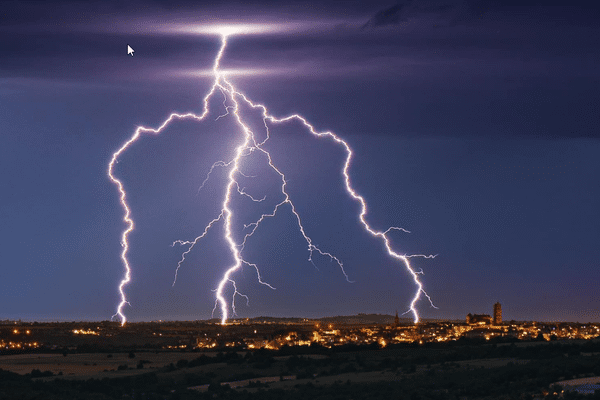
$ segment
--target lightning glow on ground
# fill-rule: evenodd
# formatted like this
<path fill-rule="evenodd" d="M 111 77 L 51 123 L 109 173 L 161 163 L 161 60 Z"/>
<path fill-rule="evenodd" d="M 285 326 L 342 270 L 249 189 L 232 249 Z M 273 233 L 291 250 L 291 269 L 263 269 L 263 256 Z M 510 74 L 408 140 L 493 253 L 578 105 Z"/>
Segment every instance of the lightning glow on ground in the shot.
<path fill-rule="evenodd" d="M 178 240 L 172 243 L 188 247 L 183 253 L 175 271 L 174 285 L 177 279 L 177 274 L 186 257 L 194 247 L 217 223 L 223 223 L 223 237 L 229 248 L 233 263 L 224 273 L 215 291 L 215 301 L 213 313 L 220 308 L 221 323 L 225 325 L 231 312 L 235 313 L 235 296 L 245 297 L 247 303 L 250 298 L 238 291 L 233 275 L 244 266 L 255 268 L 259 283 L 274 290 L 273 286 L 263 281 L 257 265 L 244 259 L 242 254 L 247 242 L 257 231 L 264 220 L 275 216 L 283 208 L 287 206 L 294 215 L 300 232 L 306 242 L 309 262 L 313 263 L 313 257 L 315 253 L 336 262 L 346 280 L 352 282 L 344 269 L 342 261 L 332 254 L 316 246 L 306 232 L 300 216 L 286 189 L 287 183 L 285 175 L 274 163 L 270 153 L 263 146 L 270 139 L 269 124 L 280 124 L 295 120 L 299 121 L 314 137 L 329 139 L 345 149 L 346 157 L 342 172 L 347 193 L 360 204 L 361 210 L 359 216 L 360 223 L 367 232 L 382 241 L 389 256 L 401 263 L 411 275 L 417 288 L 407 311 L 413 314 L 415 323 L 419 321 L 416 305 L 422 294 L 427 298 L 431 306 L 435 308 L 430 297 L 425 291 L 419 277 L 424 272 L 416 271 L 408 260 L 413 257 L 434 258 L 429 255 L 402 255 L 393 249 L 389 235 L 393 231 L 409 232 L 403 228 L 391 227 L 383 231 L 372 228 L 366 220 L 367 204 L 365 200 L 352 186 L 349 171 L 353 156 L 352 150 L 346 142 L 332 132 L 318 132 L 304 117 L 295 114 L 282 118 L 271 116 L 264 105 L 254 103 L 242 93 L 238 92 L 219 68 L 227 44 L 228 36 L 238 32 L 234 29 L 219 30 L 221 37 L 221 45 L 213 66 L 214 82 L 210 91 L 204 98 L 204 109 L 202 115 L 173 113 L 156 129 L 138 127 L 132 137 L 123 144 L 112 156 L 108 169 L 108 177 L 118 188 L 126 226 L 121 238 L 122 249 L 121 256 L 125 271 L 124 277 L 119 285 L 120 301 L 113 318 L 118 317 L 123 325 L 127 321 L 123 308 L 129 304 L 124 289 L 131 281 L 131 266 L 128 259 L 129 244 L 128 236 L 135 228 L 123 183 L 114 176 L 114 169 L 120 156 L 144 134 L 158 134 L 174 120 L 185 119 L 203 120 L 209 113 L 208 101 L 215 92 L 220 91 L 225 98 L 223 102 L 226 112 L 217 119 L 230 115 L 234 117 L 243 135 L 243 139 L 236 149 L 234 158 L 228 162 L 218 161 L 213 164 L 200 188 L 207 182 L 215 167 L 228 168 L 228 178 L 220 213 L 211 220 L 198 237 L 190 241 Z M 240 169 L 240 160 L 254 151 L 263 154 L 269 166 L 280 178 L 283 200 L 276 204 L 271 213 L 261 215 L 256 221 L 244 226 L 248 231 L 239 242 L 234 239 L 232 222 L 235 211 L 231 205 L 231 199 L 236 193 L 249 198 L 256 203 L 265 199 L 257 199 L 245 192 L 236 179 L 237 175 L 246 176 Z M 259 141 L 245 122 L 240 112 L 241 104 L 260 110 L 266 134 L 265 140 Z M 225 290 L 233 290 L 230 303 L 225 297 Z"/>

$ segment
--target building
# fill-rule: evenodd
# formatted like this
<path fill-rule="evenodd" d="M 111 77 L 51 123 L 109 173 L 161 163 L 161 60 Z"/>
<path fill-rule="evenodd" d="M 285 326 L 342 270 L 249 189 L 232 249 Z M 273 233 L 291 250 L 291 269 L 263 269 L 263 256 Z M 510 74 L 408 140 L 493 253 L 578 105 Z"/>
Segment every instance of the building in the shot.
<path fill-rule="evenodd" d="M 466 323 L 470 325 L 491 325 L 492 321 L 492 319 L 490 315 L 482 314 L 481 315 L 469 313 L 466 317 Z"/>
<path fill-rule="evenodd" d="M 498 302 L 494 304 L 493 315 L 493 324 L 497 326 L 502 324 L 502 311 L 501 304 Z"/>

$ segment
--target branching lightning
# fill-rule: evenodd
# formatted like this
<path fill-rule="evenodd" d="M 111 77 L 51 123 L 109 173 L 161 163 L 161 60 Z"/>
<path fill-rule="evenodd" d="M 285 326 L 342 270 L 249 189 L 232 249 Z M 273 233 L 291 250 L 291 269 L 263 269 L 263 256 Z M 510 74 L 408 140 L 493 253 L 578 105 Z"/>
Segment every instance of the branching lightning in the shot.
<path fill-rule="evenodd" d="M 217 161 L 211 167 L 205 179 L 198 190 L 200 191 L 208 181 L 215 167 L 228 168 L 227 183 L 220 212 L 205 227 L 200 235 L 191 241 L 177 240 L 171 245 L 187 246 L 175 268 L 174 286 L 180 268 L 187 256 L 201 239 L 217 224 L 223 223 L 223 237 L 228 246 L 233 262 L 225 271 L 215 291 L 215 302 L 212 315 L 220 308 L 221 323 L 226 324 L 230 311 L 235 315 L 235 300 L 237 295 L 244 298 L 249 302 L 248 296 L 238 291 L 233 275 L 244 266 L 255 268 L 258 283 L 275 290 L 273 286 L 263 280 L 257 265 L 246 260 L 242 255 L 248 240 L 255 234 L 265 219 L 275 217 L 280 210 L 287 206 L 294 216 L 300 232 L 307 245 L 308 261 L 314 265 L 313 258 L 315 252 L 319 255 L 328 258 L 336 263 L 347 281 L 352 282 L 345 270 L 342 261 L 332 254 L 315 245 L 306 231 L 301 218 L 287 191 L 287 181 L 285 175 L 275 164 L 270 154 L 263 146 L 270 139 L 269 124 L 280 124 L 297 119 L 314 137 L 330 139 L 345 150 L 346 156 L 342 172 L 346 190 L 350 197 L 360 204 L 360 213 L 358 218 L 363 228 L 371 235 L 381 240 L 389 256 L 401 263 L 411 275 L 417 288 L 406 313 L 412 313 L 416 324 L 419 320 L 416 304 L 422 294 L 427 298 L 431 306 L 435 307 L 430 297 L 425 291 L 419 277 L 424 271 L 414 269 L 408 260 L 413 257 L 434 258 L 436 255 L 403 255 L 393 250 L 389 234 L 393 231 L 411 233 L 401 227 L 389 227 L 384 232 L 372 228 L 366 220 L 367 210 L 367 202 L 352 186 L 349 172 L 353 156 L 352 148 L 345 141 L 332 132 L 319 132 L 303 117 L 296 114 L 281 118 L 272 117 L 264 105 L 254 103 L 229 82 L 219 68 L 231 30 L 220 31 L 221 45 L 213 65 L 214 82 L 209 92 L 204 98 L 204 108 L 201 116 L 192 113 L 182 114 L 172 113 L 157 129 L 138 127 L 133 135 L 113 154 L 108 167 L 108 177 L 118 188 L 126 226 L 121 237 L 122 250 L 121 257 L 125 271 L 124 276 L 119 285 L 120 300 L 113 318 L 118 317 L 123 325 L 127 320 L 124 313 L 124 306 L 129 304 L 124 289 L 131 281 L 132 269 L 128 259 L 129 244 L 128 240 L 129 234 L 135 229 L 124 185 L 114 174 L 114 169 L 119 157 L 144 134 L 157 135 L 174 120 L 187 119 L 203 120 L 209 113 L 208 101 L 217 90 L 224 95 L 223 106 L 226 112 L 217 119 L 230 115 L 234 117 L 243 134 L 243 140 L 235 150 L 235 157 L 229 161 Z M 280 190 L 284 200 L 276 204 L 270 213 L 263 214 L 254 222 L 243 226 L 247 232 L 239 242 L 234 239 L 232 223 L 234 212 L 231 206 L 231 199 L 234 193 L 244 196 L 255 202 L 262 202 L 267 197 L 256 198 L 245 192 L 236 179 L 238 175 L 248 177 L 240 170 L 240 162 L 243 157 L 255 151 L 264 155 L 268 165 L 280 178 Z M 265 139 L 259 142 L 240 114 L 240 104 L 260 110 L 266 133 Z M 234 291 L 229 303 L 225 296 L 225 291 L 228 286 Z"/>

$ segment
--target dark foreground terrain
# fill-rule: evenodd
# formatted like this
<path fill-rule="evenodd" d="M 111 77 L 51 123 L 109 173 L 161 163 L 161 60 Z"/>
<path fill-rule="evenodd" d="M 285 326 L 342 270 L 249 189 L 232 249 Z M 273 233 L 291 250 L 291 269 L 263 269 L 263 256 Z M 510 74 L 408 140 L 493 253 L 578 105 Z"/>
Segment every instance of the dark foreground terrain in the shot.
<path fill-rule="evenodd" d="M 585 396 L 557 383 L 568 379 L 600 376 L 600 340 L 584 341 L 524 342 L 510 343 L 464 340 L 451 343 L 404 344 L 380 348 L 376 345 L 328 348 L 318 346 L 284 347 L 279 350 L 196 352 L 130 350 L 120 353 L 74 351 L 67 353 L 42 354 L 32 353 L 0 356 L 0 399 L 283 399 L 522 399 L 545 398 L 586 399 L 600 398 L 600 392 Z"/>

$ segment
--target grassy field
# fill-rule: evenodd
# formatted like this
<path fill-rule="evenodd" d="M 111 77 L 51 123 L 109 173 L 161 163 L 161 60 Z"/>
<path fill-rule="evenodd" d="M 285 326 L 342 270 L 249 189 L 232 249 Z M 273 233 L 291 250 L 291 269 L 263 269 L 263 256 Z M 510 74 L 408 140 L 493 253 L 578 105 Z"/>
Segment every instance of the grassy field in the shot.
<path fill-rule="evenodd" d="M 134 358 L 129 358 L 129 353 L 112 353 L 110 357 L 107 353 L 77 354 L 69 354 L 65 357 L 61 354 L 32 354 L 6 355 L 0 357 L 0 369 L 22 374 L 31 373 L 33 369 L 43 371 L 49 371 L 56 375 L 62 372 L 62 377 L 66 379 L 72 378 L 81 379 L 127 376 L 147 372 L 173 364 L 182 359 L 191 360 L 198 357 L 199 353 L 179 352 L 137 352 Z M 144 369 L 135 368 L 140 361 L 144 361 Z M 127 365 L 129 369 L 123 370 L 118 370 L 118 366 Z M 202 353 L 208 356 L 213 356 L 217 353 Z"/>
<path fill-rule="evenodd" d="M 0 357 L 0 369 L 22 374 L 30 373 L 35 369 L 43 372 L 48 371 L 65 379 L 111 378 L 135 375 L 155 371 L 181 360 L 190 361 L 202 355 L 213 356 L 217 353 L 161 352 L 137 352 L 134 358 L 130 358 L 128 353 L 95 353 L 69 354 L 65 357 L 61 354 L 32 354 L 8 355 Z M 260 369 L 246 363 L 237 364 L 217 363 L 167 372 L 161 372 L 161 376 L 178 380 L 183 379 L 184 374 L 209 373 L 222 381 L 227 381 L 232 377 L 253 373 L 257 377 L 277 376 L 287 373 L 285 363 L 291 356 L 278 356 L 273 358 L 274 362 Z M 290 381 L 269 383 L 271 387 L 288 387 L 299 383 L 328 384 L 338 381 L 366 382 L 376 380 L 383 381 L 396 379 L 399 374 L 395 372 L 356 372 L 341 373 L 315 379 L 309 378 Z M 438 349 L 409 349 L 393 350 L 364 351 L 357 354 L 364 363 L 376 364 L 387 358 L 406 357 L 418 353 L 422 355 L 437 353 Z M 453 367 L 466 369 L 477 368 L 491 368 L 506 365 L 510 362 L 524 362 L 509 358 L 460 361 Z M 345 364 L 356 364 L 356 353 L 340 353 L 339 358 L 346 359 Z M 430 365 L 416 365 L 416 372 L 424 372 L 430 368 L 440 369 L 445 367 L 436 364 Z M 301 357 L 316 360 L 324 360 L 327 356 L 315 354 L 308 354 Z M 140 360 L 143 364 L 143 368 L 136 368 Z M 52 377 L 38 378 L 51 381 Z M 321 369 L 315 368 L 316 373 Z"/>

